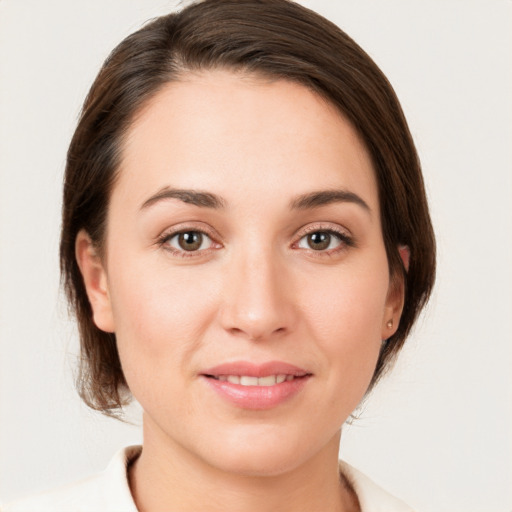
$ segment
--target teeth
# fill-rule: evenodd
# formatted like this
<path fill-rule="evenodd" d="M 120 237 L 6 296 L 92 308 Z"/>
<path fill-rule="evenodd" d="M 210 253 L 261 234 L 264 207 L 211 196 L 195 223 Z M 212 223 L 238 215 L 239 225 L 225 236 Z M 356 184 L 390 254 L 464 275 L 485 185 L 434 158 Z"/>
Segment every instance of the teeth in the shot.
<path fill-rule="evenodd" d="M 272 386 L 276 384 L 276 376 L 272 375 L 264 377 L 262 377 L 258 378 L 258 385 L 261 386 Z"/>
<path fill-rule="evenodd" d="M 258 377 L 242 376 L 240 378 L 240 384 L 244 386 L 257 386 L 258 384 Z"/>
<path fill-rule="evenodd" d="M 233 384 L 237 384 L 245 386 L 262 386 L 266 387 L 271 386 L 282 383 L 286 381 L 292 381 L 295 377 L 292 375 L 278 374 L 280 375 L 271 375 L 263 377 L 244 376 L 232 375 L 219 375 L 216 379 L 220 381 L 226 381 Z"/>

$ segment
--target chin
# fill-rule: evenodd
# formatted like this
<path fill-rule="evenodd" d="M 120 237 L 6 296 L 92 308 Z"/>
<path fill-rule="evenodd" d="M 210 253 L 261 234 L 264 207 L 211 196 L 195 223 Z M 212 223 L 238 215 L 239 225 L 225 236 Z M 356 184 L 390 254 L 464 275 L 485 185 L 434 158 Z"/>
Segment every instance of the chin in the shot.
<path fill-rule="evenodd" d="M 307 436 L 298 433 L 278 431 L 269 432 L 270 429 L 257 429 L 261 431 L 232 433 L 223 438 L 218 439 L 213 449 L 208 452 L 208 463 L 213 466 L 225 472 L 251 477 L 269 477 L 287 473 L 293 471 L 306 462 L 322 449 L 322 443 Z"/>
<path fill-rule="evenodd" d="M 226 456 L 225 454 L 212 462 L 219 469 L 224 472 L 248 477 L 269 477 L 276 476 L 290 472 L 300 465 L 301 461 L 297 453 L 289 453 L 282 450 L 270 453 L 266 450 L 253 450 L 241 450 Z"/>

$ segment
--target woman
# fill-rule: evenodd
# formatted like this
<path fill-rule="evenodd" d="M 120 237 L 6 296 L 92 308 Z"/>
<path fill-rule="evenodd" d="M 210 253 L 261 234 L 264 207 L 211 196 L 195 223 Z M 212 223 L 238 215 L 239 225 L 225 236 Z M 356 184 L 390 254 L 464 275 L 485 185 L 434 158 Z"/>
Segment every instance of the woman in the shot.
<path fill-rule="evenodd" d="M 77 317 L 82 347 L 81 396 L 90 407 L 114 416 L 134 396 L 144 409 L 144 443 L 118 454 L 103 475 L 7 507 L 7 511 L 36 510 L 147 510 L 411 510 L 338 458 L 342 424 L 395 358 L 433 286 L 435 259 L 434 241 L 418 158 L 400 106 L 389 83 L 368 56 L 342 31 L 313 12 L 285 0 L 206 1 L 152 22 L 123 41 L 109 57 L 93 85 L 69 149 L 65 181 L 60 263 L 68 295 Z"/>

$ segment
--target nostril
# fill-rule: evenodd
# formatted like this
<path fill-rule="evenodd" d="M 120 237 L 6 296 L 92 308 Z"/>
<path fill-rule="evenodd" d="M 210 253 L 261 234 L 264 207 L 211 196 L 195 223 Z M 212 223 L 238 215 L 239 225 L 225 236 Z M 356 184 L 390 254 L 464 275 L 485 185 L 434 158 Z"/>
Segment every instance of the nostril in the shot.
<path fill-rule="evenodd" d="M 287 327 L 280 327 L 276 329 L 272 330 L 268 330 L 255 328 L 249 329 L 244 329 L 236 327 L 233 327 L 228 330 L 234 336 L 240 337 L 244 337 L 252 341 L 260 341 L 278 334 L 282 334 L 287 331 Z"/>

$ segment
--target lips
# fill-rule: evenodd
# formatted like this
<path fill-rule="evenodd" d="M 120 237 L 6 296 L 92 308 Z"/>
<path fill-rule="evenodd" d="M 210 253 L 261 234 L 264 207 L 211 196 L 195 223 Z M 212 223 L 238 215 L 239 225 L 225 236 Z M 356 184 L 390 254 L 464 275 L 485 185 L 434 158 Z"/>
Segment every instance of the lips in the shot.
<path fill-rule="evenodd" d="M 290 381 L 295 378 L 293 375 L 279 374 L 277 375 L 271 375 L 263 377 L 258 377 L 243 375 L 242 376 L 236 375 L 220 375 L 217 377 L 212 377 L 221 381 L 225 381 L 229 382 L 233 384 L 239 384 L 243 386 L 273 386 L 281 383 L 286 381 L 286 380 Z"/>
<path fill-rule="evenodd" d="M 223 399 L 239 408 L 261 410 L 276 407 L 295 396 L 302 390 L 312 374 L 306 370 L 284 362 L 274 361 L 258 365 L 252 363 L 240 361 L 216 366 L 206 370 L 200 375 L 210 388 L 217 392 Z"/>

